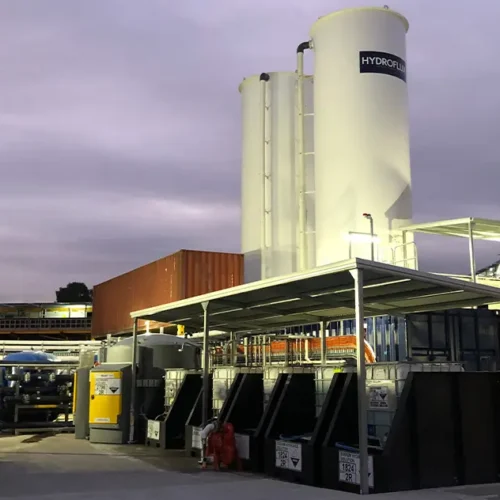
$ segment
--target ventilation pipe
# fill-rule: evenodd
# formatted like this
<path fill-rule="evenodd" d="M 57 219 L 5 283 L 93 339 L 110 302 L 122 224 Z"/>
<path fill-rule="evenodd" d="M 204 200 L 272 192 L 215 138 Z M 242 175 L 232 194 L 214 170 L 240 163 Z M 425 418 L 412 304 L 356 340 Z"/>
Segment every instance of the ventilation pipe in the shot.
<path fill-rule="evenodd" d="M 269 133 L 270 131 L 270 122 L 269 109 L 270 105 L 269 86 L 270 75 L 267 73 L 261 73 L 260 78 L 262 93 L 262 182 L 262 209 L 261 232 L 261 279 L 268 278 L 268 263 L 269 257 L 268 252 L 272 245 L 271 240 L 271 199 L 272 195 L 271 186 L 271 168 L 270 141 Z"/>
<path fill-rule="evenodd" d="M 297 167 L 298 209 L 298 259 L 299 257 L 298 267 L 299 271 L 306 271 L 308 260 L 307 249 L 306 202 L 306 189 L 305 156 L 304 145 L 305 141 L 304 130 L 304 51 L 311 48 L 311 42 L 307 41 L 298 45 L 297 50 L 297 153 L 297 157 L 298 163 Z"/>

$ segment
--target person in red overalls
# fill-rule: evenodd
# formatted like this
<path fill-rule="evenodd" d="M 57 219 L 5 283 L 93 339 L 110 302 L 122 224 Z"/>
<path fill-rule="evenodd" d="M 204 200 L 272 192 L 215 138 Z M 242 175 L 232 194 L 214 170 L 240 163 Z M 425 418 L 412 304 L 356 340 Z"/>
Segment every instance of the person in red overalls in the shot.
<path fill-rule="evenodd" d="M 241 471 L 241 463 L 237 451 L 233 425 L 229 423 L 222 424 L 217 420 L 205 426 L 201 434 L 203 450 L 203 457 L 201 461 L 202 468 L 206 468 L 207 462 L 206 458 L 213 457 L 214 470 L 219 470 L 222 464 L 226 469 L 236 462 L 237 469 Z"/>

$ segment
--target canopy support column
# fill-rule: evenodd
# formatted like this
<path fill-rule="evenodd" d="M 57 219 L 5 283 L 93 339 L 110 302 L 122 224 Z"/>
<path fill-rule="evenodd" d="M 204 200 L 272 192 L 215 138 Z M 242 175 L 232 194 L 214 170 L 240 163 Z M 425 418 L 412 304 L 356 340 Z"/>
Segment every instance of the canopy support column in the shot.
<path fill-rule="evenodd" d="M 131 365 L 131 382 L 132 386 L 131 390 L 130 409 L 129 443 L 133 443 L 135 438 L 135 423 L 136 405 L 137 383 L 137 373 L 138 369 L 137 365 L 138 353 L 138 341 L 137 332 L 138 322 L 138 318 L 134 318 L 133 329 L 132 354 Z"/>
<path fill-rule="evenodd" d="M 355 282 L 355 312 L 356 326 L 357 348 L 357 377 L 358 399 L 358 422 L 359 444 L 360 470 L 360 494 L 369 494 L 368 467 L 368 435 L 367 412 L 366 379 L 365 353 L 364 350 L 364 308 L 363 285 L 363 270 L 358 268 L 350 272 L 353 277 Z"/>
<path fill-rule="evenodd" d="M 201 303 L 204 315 L 203 342 L 203 384 L 202 407 L 202 418 L 203 428 L 207 425 L 209 418 L 209 380 L 210 370 L 209 361 L 210 363 L 209 354 L 209 301 Z"/>
<path fill-rule="evenodd" d="M 321 358 L 321 364 L 323 367 L 326 363 L 327 355 L 326 357 L 327 352 L 326 339 L 326 322 L 323 318 L 320 322 L 320 326 Z"/>
<path fill-rule="evenodd" d="M 471 280 L 474 284 L 476 281 L 476 264 L 475 257 L 474 240 L 474 236 L 473 232 L 474 228 L 474 219 L 470 218 L 468 226 L 469 236 L 468 235 L 469 245 L 469 252 L 470 264 Z"/>

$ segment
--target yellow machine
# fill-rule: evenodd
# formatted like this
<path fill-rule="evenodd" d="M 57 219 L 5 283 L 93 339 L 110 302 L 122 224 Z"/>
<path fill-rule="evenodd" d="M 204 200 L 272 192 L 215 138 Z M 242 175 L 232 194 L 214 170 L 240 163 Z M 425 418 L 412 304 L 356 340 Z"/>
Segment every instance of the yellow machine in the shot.
<path fill-rule="evenodd" d="M 90 441 L 96 443 L 123 444 L 128 441 L 130 426 L 130 402 L 132 373 L 130 364 L 104 364 L 93 368 L 90 372 L 90 392 L 89 419 Z"/>

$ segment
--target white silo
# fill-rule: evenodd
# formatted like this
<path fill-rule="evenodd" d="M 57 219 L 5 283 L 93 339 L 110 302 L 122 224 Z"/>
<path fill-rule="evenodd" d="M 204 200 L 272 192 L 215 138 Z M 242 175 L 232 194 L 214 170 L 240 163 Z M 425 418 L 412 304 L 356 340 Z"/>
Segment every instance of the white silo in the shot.
<path fill-rule="evenodd" d="M 408 97 L 406 79 L 406 35 L 409 22 L 401 15 L 386 8 L 367 7 L 341 10 L 320 18 L 311 29 L 312 46 L 315 58 L 314 85 L 314 152 L 316 191 L 315 204 L 316 226 L 316 265 L 322 265 L 353 257 L 371 258 L 373 249 L 377 260 L 390 261 L 391 246 L 396 244 L 389 234 L 392 230 L 411 223 L 412 213 L 411 177 L 410 173 Z M 374 230 L 370 232 L 370 218 L 362 215 L 370 214 Z M 376 241 L 374 250 L 370 243 Z"/>
<path fill-rule="evenodd" d="M 295 72 L 272 72 L 252 76 L 243 80 L 239 88 L 242 100 L 242 195 L 241 218 L 241 248 L 245 261 L 245 282 L 287 274 L 295 271 L 297 266 L 297 205 L 295 157 L 296 153 L 295 139 L 297 118 L 296 113 L 296 86 L 297 78 Z M 311 101 L 312 86 L 310 76 L 305 83 L 305 93 Z"/>

